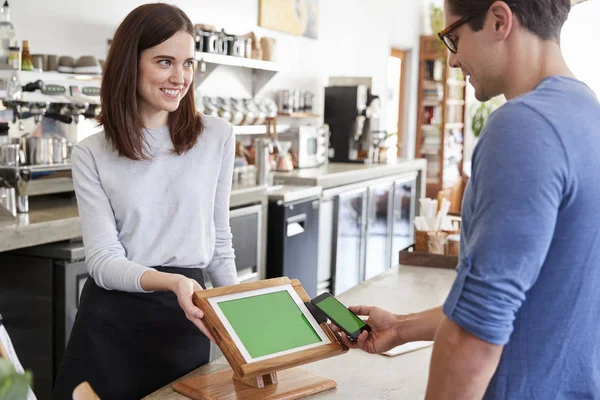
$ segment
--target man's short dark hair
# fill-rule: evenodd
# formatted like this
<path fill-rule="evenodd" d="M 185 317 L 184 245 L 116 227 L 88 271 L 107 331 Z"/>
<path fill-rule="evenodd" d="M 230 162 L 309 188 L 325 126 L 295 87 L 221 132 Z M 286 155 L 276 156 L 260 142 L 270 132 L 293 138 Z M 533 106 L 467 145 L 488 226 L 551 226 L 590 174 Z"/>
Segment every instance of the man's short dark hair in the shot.
<path fill-rule="evenodd" d="M 522 26 L 539 37 L 543 40 L 554 40 L 559 42 L 561 30 L 568 16 L 571 7 L 570 0 L 507 0 L 506 2 L 517 17 Z M 474 31 L 478 31 L 482 29 L 485 21 L 485 16 L 487 11 L 496 0 L 447 0 L 447 3 L 452 13 L 461 17 L 468 16 L 476 17 L 468 23 Z"/>

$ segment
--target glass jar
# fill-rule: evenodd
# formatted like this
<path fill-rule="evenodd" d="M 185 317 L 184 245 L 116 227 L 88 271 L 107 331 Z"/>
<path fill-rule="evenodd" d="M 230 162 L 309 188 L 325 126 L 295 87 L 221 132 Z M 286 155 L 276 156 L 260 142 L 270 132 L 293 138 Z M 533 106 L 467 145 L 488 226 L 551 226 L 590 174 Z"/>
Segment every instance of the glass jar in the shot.
<path fill-rule="evenodd" d="M 12 69 L 16 70 L 20 70 L 21 68 L 21 51 L 19 47 L 9 47 L 8 62 L 9 65 Z"/>

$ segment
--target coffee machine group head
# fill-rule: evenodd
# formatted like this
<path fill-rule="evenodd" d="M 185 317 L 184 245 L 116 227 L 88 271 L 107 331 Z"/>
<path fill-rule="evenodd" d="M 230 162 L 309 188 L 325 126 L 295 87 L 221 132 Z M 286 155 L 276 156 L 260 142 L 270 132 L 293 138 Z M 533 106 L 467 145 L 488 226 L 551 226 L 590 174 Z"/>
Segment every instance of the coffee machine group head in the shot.
<path fill-rule="evenodd" d="M 330 141 L 329 160 L 335 162 L 368 162 L 371 145 L 371 118 L 370 105 L 377 96 L 373 96 L 367 85 L 355 85 L 353 86 L 331 86 L 325 88 L 325 103 L 324 120 L 330 129 Z"/>

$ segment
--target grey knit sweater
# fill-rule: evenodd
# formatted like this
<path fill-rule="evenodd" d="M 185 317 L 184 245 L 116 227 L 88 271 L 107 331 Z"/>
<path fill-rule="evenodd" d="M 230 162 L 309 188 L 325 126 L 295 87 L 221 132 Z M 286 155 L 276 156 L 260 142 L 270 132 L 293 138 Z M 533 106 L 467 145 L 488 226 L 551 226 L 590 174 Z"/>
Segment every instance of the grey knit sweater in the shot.
<path fill-rule="evenodd" d="M 98 285 L 104 288 L 132 292 L 143 292 L 140 283 L 141 274 L 153 266 L 205 268 L 214 287 L 238 283 L 237 279 L 229 220 L 229 200 L 231 188 L 235 143 L 232 126 L 223 119 L 204 116 L 205 129 L 193 150 L 178 156 L 170 151 L 173 147 L 168 127 L 144 130 L 151 161 L 135 161 L 119 156 L 107 142 L 103 132 L 87 138 L 76 145 L 72 153 L 72 168 L 88 269 Z"/>

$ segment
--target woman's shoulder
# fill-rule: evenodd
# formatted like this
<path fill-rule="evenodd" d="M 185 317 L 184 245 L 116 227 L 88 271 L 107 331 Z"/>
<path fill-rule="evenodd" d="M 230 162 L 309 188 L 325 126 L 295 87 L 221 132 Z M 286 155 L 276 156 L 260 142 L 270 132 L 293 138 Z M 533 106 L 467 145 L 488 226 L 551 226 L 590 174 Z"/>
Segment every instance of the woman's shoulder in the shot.
<path fill-rule="evenodd" d="M 229 137 L 233 136 L 233 125 L 229 122 L 224 119 L 223 118 L 205 115 L 202 115 L 203 125 L 204 125 L 203 136 L 204 136 L 210 139 L 214 139 L 222 141 L 226 141 Z"/>
<path fill-rule="evenodd" d="M 74 147 L 82 150 L 86 150 L 90 152 L 104 151 L 109 149 L 108 142 L 104 130 L 100 131 L 100 132 L 93 134 L 78 142 Z"/>
<path fill-rule="evenodd" d="M 72 155 L 73 162 L 82 156 L 82 153 L 85 153 L 87 158 L 100 159 L 100 158 L 104 159 L 112 157 L 115 155 L 115 151 L 109 143 L 105 134 L 104 130 L 91 135 L 78 142 L 73 148 Z"/>

